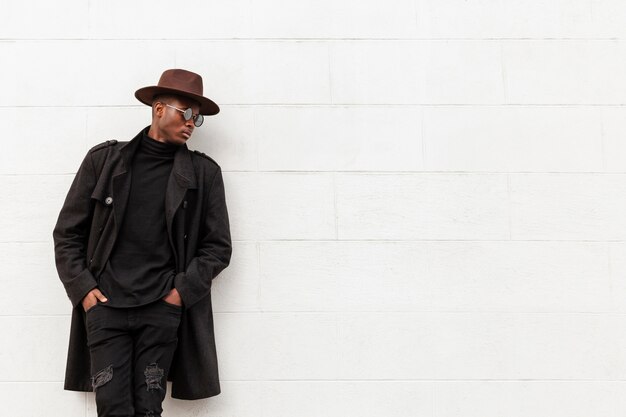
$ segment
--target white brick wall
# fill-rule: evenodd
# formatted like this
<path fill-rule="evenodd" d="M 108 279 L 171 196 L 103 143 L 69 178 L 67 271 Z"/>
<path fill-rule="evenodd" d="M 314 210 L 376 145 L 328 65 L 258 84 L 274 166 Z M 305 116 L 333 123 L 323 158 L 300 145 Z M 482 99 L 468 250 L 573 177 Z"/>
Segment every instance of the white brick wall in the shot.
<path fill-rule="evenodd" d="M 190 2 L 65 0 L 60 2 L 0 0 L 0 118 L 5 134 L 0 160 L 0 283 L 0 401 L 3 415 L 95 417 L 94 395 L 62 391 L 71 308 L 54 269 L 51 231 L 73 175 L 88 147 L 107 139 L 127 140 L 149 123 L 149 109 L 133 99 L 136 88 L 155 83 L 163 69 L 180 66 L 203 74 L 206 92 L 223 110 L 199 129 L 188 145 L 212 155 L 223 167 L 234 242 L 232 265 L 215 281 L 213 293 L 222 394 L 202 401 L 165 400 L 170 416 L 305 417 L 554 417 L 623 416 L 626 412 L 626 93 L 626 2 L 615 0 L 504 1 L 496 0 L 394 0 L 385 3 L 360 0 Z"/>

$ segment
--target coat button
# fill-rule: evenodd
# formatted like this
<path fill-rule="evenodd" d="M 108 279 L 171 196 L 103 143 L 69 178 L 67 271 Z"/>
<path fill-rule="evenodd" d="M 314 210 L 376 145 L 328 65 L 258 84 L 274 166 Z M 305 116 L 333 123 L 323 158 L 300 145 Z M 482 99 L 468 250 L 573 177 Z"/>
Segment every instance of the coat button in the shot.
<path fill-rule="evenodd" d="M 105 203 L 107 205 L 111 205 L 113 201 L 113 198 L 109 196 L 107 198 L 106 196 Z"/>
<path fill-rule="evenodd" d="M 187 238 L 187 234 L 184 234 L 184 240 L 188 239 Z"/>
<path fill-rule="evenodd" d="M 183 202 L 183 209 L 186 209 L 188 204 L 186 200 Z"/>

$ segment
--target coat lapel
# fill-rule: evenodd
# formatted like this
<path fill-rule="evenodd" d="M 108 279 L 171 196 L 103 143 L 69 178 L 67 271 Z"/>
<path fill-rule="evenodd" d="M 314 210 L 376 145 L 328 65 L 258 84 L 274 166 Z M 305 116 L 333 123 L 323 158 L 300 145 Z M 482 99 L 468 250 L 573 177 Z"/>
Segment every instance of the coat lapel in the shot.
<path fill-rule="evenodd" d="M 121 159 L 121 163 L 117 165 L 114 169 L 112 177 L 112 191 L 114 203 L 113 206 L 115 222 L 115 236 L 118 235 L 124 216 L 130 191 L 131 181 L 131 173 L 130 168 L 133 156 L 138 147 L 143 135 L 143 130 L 130 141 L 120 148 Z"/>
<path fill-rule="evenodd" d="M 172 169 L 168 181 L 165 199 L 165 209 L 168 234 L 173 242 L 172 231 L 172 225 L 174 216 L 186 193 L 187 189 L 193 189 L 197 188 L 197 181 L 195 172 L 191 158 L 191 154 L 186 145 L 182 145 L 176 152 Z"/>

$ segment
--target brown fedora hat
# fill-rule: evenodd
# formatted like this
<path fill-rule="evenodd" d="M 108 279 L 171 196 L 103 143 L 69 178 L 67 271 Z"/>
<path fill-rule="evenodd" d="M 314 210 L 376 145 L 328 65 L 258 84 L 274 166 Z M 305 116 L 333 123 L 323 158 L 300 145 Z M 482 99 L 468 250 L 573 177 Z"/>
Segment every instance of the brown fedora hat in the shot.
<path fill-rule="evenodd" d="M 156 95 L 163 94 L 174 94 L 184 96 L 192 99 L 198 102 L 200 106 L 199 113 L 205 115 L 215 115 L 220 111 L 219 106 L 211 100 L 203 96 L 203 86 L 202 77 L 195 73 L 181 69 L 168 69 L 162 73 L 157 86 L 151 86 L 138 89 L 135 93 L 135 97 L 141 102 L 151 107 L 153 99 Z"/>

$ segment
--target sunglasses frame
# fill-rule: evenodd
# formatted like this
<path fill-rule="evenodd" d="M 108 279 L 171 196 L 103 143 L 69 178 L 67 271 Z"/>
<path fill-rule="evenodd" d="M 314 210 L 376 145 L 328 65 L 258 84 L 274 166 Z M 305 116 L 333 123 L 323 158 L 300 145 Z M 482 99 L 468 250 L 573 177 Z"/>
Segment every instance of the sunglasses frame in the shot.
<path fill-rule="evenodd" d="M 167 103 L 162 103 L 164 104 L 168 107 L 172 108 L 184 114 L 183 115 L 183 116 L 186 121 L 193 119 L 194 126 L 199 127 L 203 124 L 204 116 L 200 114 L 195 114 L 194 116 L 192 109 L 188 108 L 184 110 L 178 108 Z M 199 119 L 199 124 L 198 122 Z"/>

